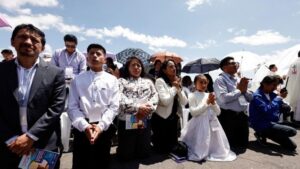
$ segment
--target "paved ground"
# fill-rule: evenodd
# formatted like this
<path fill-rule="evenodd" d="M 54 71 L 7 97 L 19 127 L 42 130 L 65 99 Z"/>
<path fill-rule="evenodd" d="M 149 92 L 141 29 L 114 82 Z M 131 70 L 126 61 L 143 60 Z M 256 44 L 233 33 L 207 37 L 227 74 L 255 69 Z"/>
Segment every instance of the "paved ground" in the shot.
<path fill-rule="evenodd" d="M 167 157 L 159 155 L 154 155 L 150 158 L 144 161 L 138 162 L 139 161 L 134 161 L 126 163 L 120 163 L 116 160 L 114 156 L 116 147 L 113 147 L 111 152 L 113 156 L 111 168 L 114 169 L 192 169 L 196 168 L 209 169 L 300 169 L 300 159 L 299 157 L 300 149 L 298 146 L 297 151 L 299 153 L 290 153 L 282 149 L 276 144 L 272 143 L 268 140 L 269 145 L 267 147 L 263 147 L 256 142 L 253 135 L 253 131 L 251 130 L 249 147 L 245 153 L 238 155 L 238 157 L 235 161 L 229 162 L 205 162 L 201 163 L 189 162 L 177 163 Z M 61 162 L 61 169 L 67 169 L 71 168 L 72 154 L 70 153 L 64 153 Z M 296 135 L 293 139 L 300 147 L 300 134 Z"/>

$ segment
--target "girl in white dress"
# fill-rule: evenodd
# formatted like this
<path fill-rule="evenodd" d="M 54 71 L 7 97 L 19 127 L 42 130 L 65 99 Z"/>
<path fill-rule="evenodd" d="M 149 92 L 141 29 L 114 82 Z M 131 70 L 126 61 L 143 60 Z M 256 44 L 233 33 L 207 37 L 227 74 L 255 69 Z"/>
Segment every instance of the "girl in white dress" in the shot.
<path fill-rule="evenodd" d="M 195 77 L 194 82 L 196 90 L 194 93 L 189 94 L 189 100 L 190 112 L 193 117 L 188 123 L 181 131 L 181 136 L 180 140 L 186 143 L 188 147 L 188 159 L 194 161 L 208 160 L 213 161 L 232 161 L 236 159 L 236 154 L 230 151 L 230 147 L 227 139 L 223 129 L 218 121 L 217 117 L 220 113 L 220 109 L 215 100 L 216 100 L 214 93 L 205 93 L 206 88 L 207 90 L 208 81 L 206 77 L 202 74 Z"/>

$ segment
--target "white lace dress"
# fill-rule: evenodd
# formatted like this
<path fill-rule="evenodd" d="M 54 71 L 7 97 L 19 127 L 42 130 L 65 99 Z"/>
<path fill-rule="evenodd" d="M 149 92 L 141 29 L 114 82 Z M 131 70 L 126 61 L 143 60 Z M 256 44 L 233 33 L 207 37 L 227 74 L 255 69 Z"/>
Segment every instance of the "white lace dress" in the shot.
<path fill-rule="evenodd" d="M 206 160 L 215 161 L 232 161 L 236 159 L 236 154 L 230 151 L 230 147 L 226 136 L 223 129 L 218 120 L 216 116 L 220 113 L 220 109 L 217 104 L 213 105 L 207 105 L 206 101 L 208 97 L 208 93 L 200 92 L 196 91 L 196 92 L 189 94 L 189 101 L 190 111 L 193 117 L 188 123 L 182 130 L 180 140 L 186 143 L 188 147 L 188 156 L 189 160 L 196 161 Z"/>

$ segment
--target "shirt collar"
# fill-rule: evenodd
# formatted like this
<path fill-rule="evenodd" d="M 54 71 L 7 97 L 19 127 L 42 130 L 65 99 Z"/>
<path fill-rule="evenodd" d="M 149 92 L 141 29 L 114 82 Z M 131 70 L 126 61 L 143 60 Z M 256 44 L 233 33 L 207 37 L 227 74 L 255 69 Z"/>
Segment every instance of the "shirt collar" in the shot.
<path fill-rule="evenodd" d="M 136 78 L 130 77 L 129 76 L 129 81 L 140 81 L 141 77 Z"/>
<path fill-rule="evenodd" d="M 72 56 L 78 52 L 78 49 L 76 47 L 75 50 L 70 56 Z M 68 53 L 66 48 L 63 50 L 66 55 Z"/>
<path fill-rule="evenodd" d="M 96 72 L 90 69 L 89 72 L 94 76 L 99 76 L 103 75 L 104 71 L 103 70 L 99 72 Z"/>
<path fill-rule="evenodd" d="M 223 72 L 222 75 L 227 77 L 231 80 L 237 80 L 237 77 L 233 75 L 233 76 L 225 72 Z"/>
<path fill-rule="evenodd" d="M 40 59 L 41 58 L 37 57 L 36 61 L 32 67 L 28 69 L 30 69 L 38 66 Z M 18 58 L 15 59 L 15 63 L 19 69 L 20 68 L 27 69 L 20 65 L 20 63 L 18 62 Z"/>

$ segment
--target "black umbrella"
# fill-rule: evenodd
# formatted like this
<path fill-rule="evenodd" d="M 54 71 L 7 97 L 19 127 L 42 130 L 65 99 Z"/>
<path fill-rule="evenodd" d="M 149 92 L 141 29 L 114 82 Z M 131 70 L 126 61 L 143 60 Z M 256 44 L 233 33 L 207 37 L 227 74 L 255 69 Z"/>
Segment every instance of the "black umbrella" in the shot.
<path fill-rule="evenodd" d="M 183 67 L 182 72 L 189 73 L 205 73 L 210 71 L 215 70 L 219 68 L 220 61 L 218 59 L 214 58 L 200 58 L 200 59 L 193 61 L 192 61 L 188 63 Z"/>
<path fill-rule="evenodd" d="M 128 58 L 132 56 L 134 56 L 138 57 L 142 61 L 144 65 L 148 65 L 149 63 L 150 58 L 150 54 L 149 54 L 141 49 L 137 48 L 128 48 L 122 51 L 117 54 L 116 53 L 116 57 L 117 61 L 123 64 L 125 64 L 126 63 Z"/>

